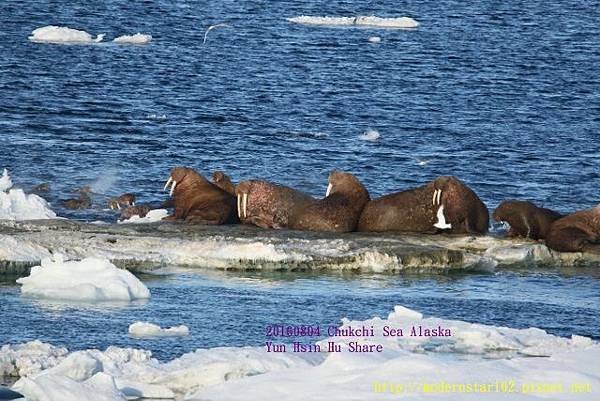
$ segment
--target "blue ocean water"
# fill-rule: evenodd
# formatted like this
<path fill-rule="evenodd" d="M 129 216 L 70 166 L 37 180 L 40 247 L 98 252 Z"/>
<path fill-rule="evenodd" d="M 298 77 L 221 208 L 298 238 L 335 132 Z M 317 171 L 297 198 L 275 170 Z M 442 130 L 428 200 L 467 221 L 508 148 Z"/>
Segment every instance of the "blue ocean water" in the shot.
<path fill-rule="evenodd" d="M 16 184 L 26 188 L 46 181 L 51 184 L 50 202 L 59 215 L 81 219 L 116 218 L 100 211 L 68 212 L 60 207 L 59 199 L 69 197 L 73 188 L 94 183 L 106 196 L 135 191 L 141 201 L 158 201 L 166 198 L 161 189 L 171 167 L 185 164 L 207 174 L 216 169 L 223 169 L 235 179 L 266 178 L 320 195 L 325 191 L 327 177 L 332 168 L 350 171 L 360 177 L 374 196 L 418 185 L 439 175 L 454 174 L 469 184 L 491 208 L 508 197 L 528 199 L 564 211 L 597 205 L 600 110 L 600 7 L 593 1 L 501 2 L 489 1 L 311 1 L 284 2 L 252 0 L 120 2 L 59 1 L 43 2 L 0 1 L 0 166 L 9 168 Z M 581 334 L 597 338 L 600 304 L 597 271 L 577 269 L 573 272 L 551 270 L 453 276 L 373 277 L 283 276 L 228 274 L 219 277 L 178 274 L 161 278 L 144 278 L 153 294 L 149 303 L 116 308 L 51 305 L 21 298 L 13 280 L 0 286 L 3 324 L 0 328 L 0 345 L 38 338 L 71 348 L 105 347 L 111 344 L 151 349 L 163 360 L 197 348 L 224 345 L 261 345 L 264 325 L 272 322 L 336 324 L 342 316 L 359 319 L 386 315 L 399 303 L 430 315 L 514 327 L 538 326 L 558 335 Z M 298 15 L 351 16 L 372 14 L 382 17 L 411 16 L 422 24 L 417 30 L 302 26 L 286 21 Z M 61 25 L 107 35 L 103 43 L 91 45 L 62 45 L 31 43 L 27 38 L 34 29 L 48 25 Z M 128 323 L 148 318 L 162 325 L 190 324 L 192 335 L 184 340 L 136 341 L 125 336 Z M 153 41 L 146 46 L 118 45 L 109 42 L 118 36 L 140 32 L 153 35 Z M 360 135 L 371 128 L 382 135 L 374 142 L 359 140 Z M 217 22 L 230 25 L 212 30 L 203 46 L 205 29 Z M 370 36 L 381 36 L 381 44 L 369 43 Z"/>
<path fill-rule="evenodd" d="M 206 174 L 222 168 L 235 179 L 266 178 L 317 194 L 323 194 L 331 169 L 349 170 L 360 177 L 374 196 L 418 185 L 441 174 L 455 174 L 473 187 L 490 208 L 507 198 L 526 198 L 560 210 L 584 208 L 597 204 L 598 162 L 600 122 L 600 47 L 597 3 L 592 1 L 506 2 L 413 1 L 315 2 L 222 1 L 217 3 L 192 1 L 118 2 L 63 1 L 46 3 L 5 0 L 0 3 L 0 91 L 1 165 L 9 168 L 20 186 L 51 182 L 53 207 L 65 216 L 56 200 L 67 197 L 74 188 L 102 179 L 101 189 L 109 195 L 132 191 L 144 201 L 163 200 L 162 185 L 173 165 L 188 165 Z M 417 30 L 302 26 L 286 21 L 298 15 L 329 16 L 376 15 L 382 17 L 411 16 L 422 24 Z M 28 42 L 31 31 L 45 25 L 61 25 L 107 35 L 104 43 L 95 45 L 55 45 Z M 151 34 L 155 39 L 147 46 L 126 46 L 109 43 L 116 36 L 139 32 Z M 368 129 L 377 129 L 382 137 L 374 143 L 357 138 Z M 203 46 L 206 27 L 225 22 L 231 26 L 212 30 Z M 373 35 L 383 38 L 378 45 L 367 41 Z"/>
<path fill-rule="evenodd" d="M 320 326 L 323 331 L 320 337 L 327 337 L 326 327 L 339 325 L 343 316 L 355 320 L 363 320 L 378 316 L 386 318 L 396 305 L 402 305 L 419 311 L 426 315 L 486 324 L 519 328 L 538 327 L 560 336 L 583 335 L 599 340 L 600 294 L 598 287 L 600 275 L 596 269 L 569 271 L 543 269 L 534 271 L 501 271 L 494 274 L 417 275 L 411 276 L 315 274 L 299 273 L 240 273 L 207 271 L 179 272 L 163 276 L 142 276 L 152 295 L 149 301 L 129 304 L 81 304 L 23 298 L 11 279 L 0 280 L 0 302 L 4 324 L 0 325 L 0 344 L 17 343 L 38 339 L 73 350 L 92 348 L 104 349 L 110 345 L 148 349 L 160 360 L 168 360 L 199 348 L 223 346 L 263 346 L 272 339 L 266 336 L 266 327 L 275 324 Z M 184 324 L 190 328 L 190 335 L 182 338 L 134 339 L 127 335 L 129 325 L 138 320 L 152 322 L 165 327 Z"/>

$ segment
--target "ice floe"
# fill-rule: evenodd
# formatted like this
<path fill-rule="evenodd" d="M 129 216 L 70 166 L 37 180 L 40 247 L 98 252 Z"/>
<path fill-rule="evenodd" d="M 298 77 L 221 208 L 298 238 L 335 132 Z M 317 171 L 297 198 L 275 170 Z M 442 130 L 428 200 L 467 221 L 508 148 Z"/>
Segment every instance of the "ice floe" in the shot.
<path fill-rule="evenodd" d="M 137 299 L 146 299 L 150 297 L 150 293 L 147 287 L 130 272 L 116 267 L 108 259 L 94 258 L 86 258 L 80 261 L 64 261 L 62 254 L 55 254 L 53 258 L 47 258 L 43 259 L 40 266 L 33 267 L 29 276 L 17 279 L 17 283 L 21 285 L 22 294 L 30 297 L 68 301 L 92 302 L 115 301 L 131 301 Z"/>
<path fill-rule="evenodd" d="M 168 216 L 168 210 L 164 209 L 155 209 L 148 212 L 145 217 L 140 217 L 139 215 L 135 215 L 129 218 L 130 219 L 121 220 L 117 223 L 121 224 L 125 224 L 132 223 L 136 224 L 145 223 L 152 223 L 160 221 L 164 218 Z"/>
<path fill-rule="evenodd" d="M 138 44 L 138 45 L 150 43 L 152 40 L 152 36 L 148 34 L 137 33 L 133 35 L 123 35 L 118 37 L 113 40 L 114 43 L 125 44 Z"/>
<path fill-rule="evenodd" d="M 360 140 L 373 142 L 378 140 L 380 138 L 380 134 L 377 130 L 371 129 L 369 129 L 366 131 L 358 137 Z"/>
<path fill-rule="evenodd" d="M 43 344 L 47 348 L 37 354 L 38 368 L 20 371 L 21 378 L 13 388 L 34 401 L 36 394 L 61 395 L 60 401 L 80 400 L 84 391 L 97 391 L 100 400 L 124 397 L 172 398 L 190 400 L 321 400 L 365 400 L 374 398 L 395 399 L 401 394 L 409 400 L 429 400 L 435 394 L 449 400 L 465 400 L 465 392 L 444 391 L 444 386 L 481 385 L 480 390 L 471 390 L 473 397 L 483 392 L 488 400 L 505 400 L 507 394 L 496 389 L 497 383 L 512 384 L 517 391 L 511 399 L 536 400 L 540 394 L 524 391 L 526 383 L 556 383 L 565 387 L 565 392 L 552 394 L 552 400 L 574 400 L 585 399 L 582 394 L 567 391 L 572 384 L 586 384 L 592 389 L 600 387 L 600 344 L 586 337 L 574 336 L 568 338 L 558 337 L 536 328 L 516 329 L 424 316 L 416 311 L 398 305 L 385 319 L 377 317 L 363 321 L 342 320 L 339 334 L 316 342 L 320 347 L 320 352 L 311 353 L 293 352 L 289 342 L 286 352 L 267 352 L 265 347 L 236 347 L 200 349 L 165 363 L 153 359 L 149 351 L 109 347 L 106 351 L 92 350 L 77 351 L 66 356 L 49 345 L 40 343 L 29 343 L 20 347 L 20 354 L 15 352 L 18 346 L 6 346 L 0 349 L 0 361 L 10 360 L 7 364 L 13 372 L 29 346 L 37 351 Z M 382 347 L 380 352 L 351 352 L 351 342 Z M 448 329 L 450 336 L 432 335 L 433 330 L 439 333 Z M 339 350 L 332 351 L 329 342 L 339 346 Z M 48 355 L 50 362 L 40 359 L 40 355 Z M 412 335 L 413 330 L 426 333 Z M 59 400 L 54 396 L 43 400 Z M 365 327 L 359 335 L 356 330 Z"/>
<path fill-rule="evenodd" d="M 33 31 L 29 37 L 30 41 L 42 43 L 98 43 L 102 41 L 105 35 L 104 34 L 100 34 L 93 38 L 92 35 L 85 31 L 61 26 L 53 26 L 51 25 L 38 28 Z"/>
<path fill-rule="evenodd" d="M 0 179 L 0 220 L 20 220 L 51 219 L 56 218 L 56 214 L 51 210 L 47 202 L 42 198 L 34 194 L 27 194 L 21 189 L 13 188 L 13 182 L 8 172 L 5 168 Z"/>
<path fill-rule="evenodd" d="M 167 328 L 162 328 L 158 325 L 147 322 L 135 322 L 129 326 L 128 331 L 130 336 L 137 338 L 169 337 L 172 336 L 187 336 L 189 333 L 189 328 L 184 325 L 175 326 Z"/>
<path fill-rule="evenodd" d="M 414 19 L 409 17 L 387 18 L 383 18 L 375 16 L 338 17 L 320 16 L 296 16 L 298 17 L 289 18 L 288 21 L 294 23 L 306 25 L 337 26 L 356 26 L 378 28 L 404 29 L 417 28 L 420 24 Z"/>

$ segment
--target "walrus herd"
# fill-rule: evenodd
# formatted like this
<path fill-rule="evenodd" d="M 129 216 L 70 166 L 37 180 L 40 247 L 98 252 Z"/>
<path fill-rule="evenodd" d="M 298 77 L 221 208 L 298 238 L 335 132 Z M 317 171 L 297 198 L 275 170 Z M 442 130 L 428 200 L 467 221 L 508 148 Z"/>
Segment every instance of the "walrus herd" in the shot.
<path fill-rule="evenodd" d="M 293 188 L 263 180 L 249 180 L 234 184 L 223 171 L 214 171 L 211 183 L 191 168 L 176 167 L 172 170 L 165 189 L 169 189 L 171 197 L 167 203 L 175 209 L 174 214 L 164 219 L 203 224 L 248 224 L 270 229 L 284 229 L 335 232 L 405 232 L 429 234 L 447 233 L 452 234 L 484 234 L 488 232 L 490 215 L 487 208 L 474 191 L 456 177 L 442 176 L 417 188 L 408 189 L 373 199 L 363 184 L 351 173 L 335 171 L 330 174 L 325 198 L 319 199 Z M 503 202 L 494 210 L 492 217 L 495 221 L 507 223 L 510 227 L 506 235 L 544 241 L 552 249 L 564 252 L 600 252 L 600 206 L 566 215 L 536 205 L 528 201 L 508 200 Z"/>

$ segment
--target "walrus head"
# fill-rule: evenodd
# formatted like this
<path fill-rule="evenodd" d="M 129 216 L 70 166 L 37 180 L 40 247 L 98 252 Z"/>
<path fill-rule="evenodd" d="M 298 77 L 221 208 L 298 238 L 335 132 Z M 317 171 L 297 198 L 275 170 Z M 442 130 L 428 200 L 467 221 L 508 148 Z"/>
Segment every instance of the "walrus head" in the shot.
<path fill-rule="evenodd" d="M 330 175 L 328 181 L 328 185 L 325 197 L 329 196 L 336 193 L 342 193 L 353 197 L 362 198 L 369 200 L 369 193 L 360 181 L 353 175 L 349 173 L 338 171 L 333 171 Z"/>
<path fill-rule="evenodd" d="M 191 168 L 185 167 L 176 167 L 171 170 L 171 173 L 164 187 L 165 191 L 170 185 L 170 196 L 172 196 L 177 186 L 181 185 L 183 183 L 202 182 L 200 183 L 208 182 L 204 177 Z"/>

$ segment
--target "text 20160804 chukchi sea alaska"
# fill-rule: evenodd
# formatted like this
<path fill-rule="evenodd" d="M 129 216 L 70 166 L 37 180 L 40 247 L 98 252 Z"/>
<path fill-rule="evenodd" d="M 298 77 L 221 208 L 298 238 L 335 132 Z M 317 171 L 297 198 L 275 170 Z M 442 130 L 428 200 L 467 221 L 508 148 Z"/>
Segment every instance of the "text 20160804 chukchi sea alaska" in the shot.
<path fill-rule="evenodd" d="M 330 352 L 382 352 L 384 348 L 382 344 L 373 343 L 368 341 L 368 337 L 449 337 L 453 335 L 451 329 L 439 325 L 434 327 L 415 325 L 404 327 L 392 327 L 387 325 L 377 329 L 372 326 L 361 326 L 357 327 L 351 326 L 338 327 L 333 325 L 323 327 L 316 325 L 297 325 L 273 324 L 266 326 L 265 333 L 267 340 L 265 344 L 267 352 L 319 352 L 323 351 Z M 339 343 L 333 340 L 322 341 L 318 344 L 310 341 L 296 341 L 275 343 L 270 340 L 274 338 L 291 339 L 300 337 L 304 339 L 311 338 L 317 339 L 322 336 L 333 338 L 338 337 L 346 339 L 358 338 L 354 341 L 344 341 Z"/>

